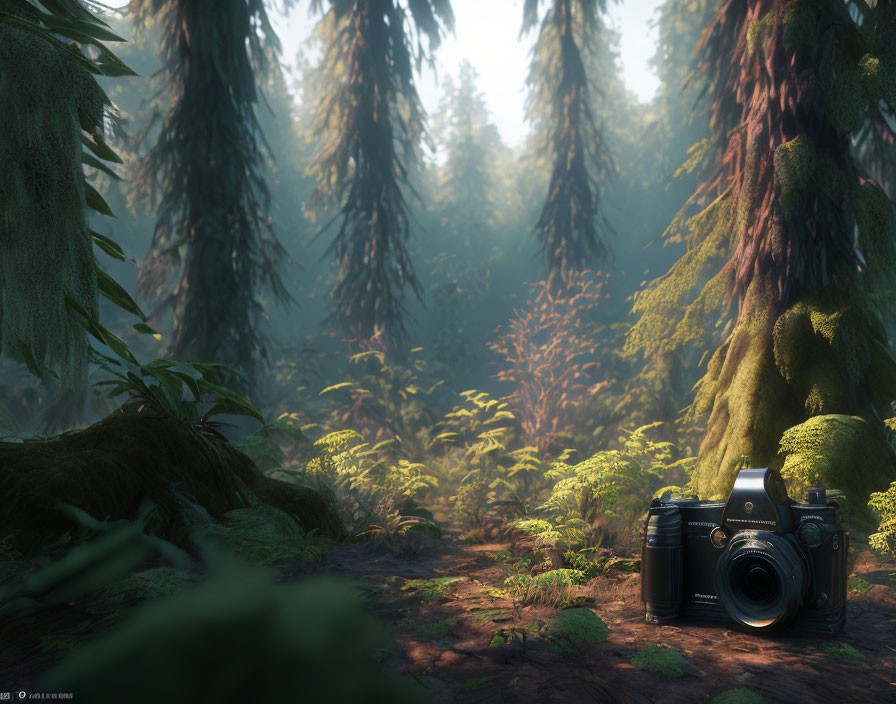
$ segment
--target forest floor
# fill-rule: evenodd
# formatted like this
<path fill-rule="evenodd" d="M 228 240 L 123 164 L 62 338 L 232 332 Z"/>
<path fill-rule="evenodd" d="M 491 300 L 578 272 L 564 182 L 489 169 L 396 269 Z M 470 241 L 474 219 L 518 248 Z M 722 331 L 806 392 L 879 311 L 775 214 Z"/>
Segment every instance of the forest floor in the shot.
<path fill-rule="evenodd" d="M 896 701 L 896 564 L 881 564 L 866 551 L 858 555 L 851 580 L 846 630 L 836 639 L 790 633 L 757 636 L 721 626 L 679 622 L 659 627 L 645 623 L 637 574 L 615 573 L 574 588 L 572 606 L 590 609 L 607 624 L 605 642 L 580 642 L 559 651 L 555 640 L 545 636 L 558 609 L 547 605 L 519 606 L 503 588 L 505 577 L 514 570 L 508 544 L 466 545 L 450 540 L 432 540 L 413 557 L 375 552 L 366 544 L 338 545 L 327 551 L 322 570 L 341 573 L 363 585 L 377 614 L 391 624 L 400 648 L 391 657 L 392 664 L 422 682 L 440 702 L 598 702 L 688 704 L 706 703 L 727 690 L 749 689 L 770 703 L 877 702 Z M 655 657 L 635 656 L 640 650 L 661 645 L 679 652 L 649 650 Z M 726 702 L 759 701 L 730 695 Z"/>
<path fill-rule="evenodd" d="M 504 585 L 507 577 L 529 572 L 529 563 L 515 555 L 509 544 L 464 544 L 455 538 L 424 539 L 413 551 L 379 550 L 375 541 L 330 545 L 319 565 L 280 569 L 278 582 L 295 582 L 311 572 L 345 576 L 360 586 L 374 612 L 390 626 L 398 645 L 386 663 L 416 679 L 432 693 L 434 701 L 473 704 L 478 702 L 644 704 L 758 704 L 896 701 L 896 564 L 879 561 L 866 550 L 857 554 L 850 583 L 846 631 L 833 638 L 786 633 L 760 636 L 718 626 L 683 621 L 659 627 L 644 622 L 638 574 L 616 571 L 548 595 L 554 603 L 520 604 Z M 113 589 L 103 596 L 44 609 L 39 616 L 0 620 L 0 688 L 30 689 L 35 676 L 56 664 L 62 656 L 119 622 L 139 600 L 132 594 Z M 560 602 L 587 619 L 575 621 L 572 635 L 557 637 Z"/>

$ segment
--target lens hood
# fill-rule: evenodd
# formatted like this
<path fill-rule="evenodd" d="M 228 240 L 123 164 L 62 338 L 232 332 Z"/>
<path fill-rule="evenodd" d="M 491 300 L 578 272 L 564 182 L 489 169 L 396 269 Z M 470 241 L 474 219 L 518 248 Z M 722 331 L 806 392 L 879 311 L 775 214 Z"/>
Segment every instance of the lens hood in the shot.
<path fill-rule="evenodd" d="M 808 582 L 808 571 L 804 559 L 790 538 L 767 531 L 745 530 L 737 533 L 732 537 L 725 552 L 718 561 L 715 573 L 715 584 L 720 603 L 737 623 L 751 630 L 764 631 L 771 630 L 790 621 L 802 605 Z"/>

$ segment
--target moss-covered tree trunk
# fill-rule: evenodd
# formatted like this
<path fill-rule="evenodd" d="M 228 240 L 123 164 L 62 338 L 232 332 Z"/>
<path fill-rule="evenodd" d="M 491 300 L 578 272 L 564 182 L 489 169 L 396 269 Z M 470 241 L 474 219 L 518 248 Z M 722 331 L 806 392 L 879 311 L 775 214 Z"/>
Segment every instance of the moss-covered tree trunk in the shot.
<path fill-rule="evenodd" d="M 221 519 L 226 512 L 247 506 L 252 496 L 298 518 L 306 530 L 314 529 L 336 538 L 342 532 L 341 524 L 331 506 L 312 488 L 268 478 L 259 471 L 251 460 L 221 439 L 203 434 L 179 421 L 118 412 L 85 429 L 72 431 L 48 440 L 0 444 L 0 535 L 11 536 L 11 547 L 29 555 L 57 539 L 73 525 L 71 519 L 57 508 L 59 504 L 74 505 L 100 520 L 132 519 L 144 501 L 152 501 L 157 509 L 149 525 L 161 537 L 183 543 L 188 530 L 182 512 L 185 500 L 204 507 L 214 519 Z"/>
<path fill-rule="evenodd" d="M 743 313 L 733 332 L 713 356 L 697 397 L 696 412 L 710 416 L 694 480 L 701 498 L 724 498 L 730 490 L 737 469 L 743 461 L 750 466 L 770 466 L 784 472 L 794 490 L 818 480 L 840 488 L 884 484 L 896 478 L 896 466 L 886 444 L 884 428 L 879 419 L 896 395 L 896 369 L 888 351 L 886 336 L 876 317 L 867 315 L 851 302 L 805 298 L 791 305 L 782 315 L 775 314 L 759 291 L 759 280 L 754 281 L 743 303 L 751 312 Z M 849 415 L 854 420 L 844 424 L 827 424 L 827 437 L 813 436 L 819 423 L 808 423 L 812 418 Z M 800 472 L 793 471 L 796 453 L 824 445 L 825 452 L 813 451 L 815 468 L 804 466 Z M 878 447 L 879 461 L 859 461 L 853 449 Z M 858 442 L 844 440 L 849 447 L 839 450 L 836 435 L 848 425 L 848 435 L 861 437 Z M 853 498 L 863 503 L 871 489 Z M 868 473 L 871 483 L 856 477 Z M 829 470 L 821 470 L 821 459 Z"/>

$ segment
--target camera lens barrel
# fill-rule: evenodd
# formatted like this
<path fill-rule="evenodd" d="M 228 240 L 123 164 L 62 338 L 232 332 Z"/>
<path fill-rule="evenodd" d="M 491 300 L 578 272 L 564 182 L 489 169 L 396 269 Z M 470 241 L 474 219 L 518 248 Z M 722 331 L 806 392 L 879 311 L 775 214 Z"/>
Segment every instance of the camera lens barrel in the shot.
<path fill-rule="evenodd" d="M 676 505 L 661 505 L 650 509 L 642 550 L 642 571 L 641 576 L 642 598 L 646 607 L 646 621 L 654 623 L 678 617 L 682 601 L 682 521 L 679 509 Z"/>
<path fill-rule="evenodd" d="M 764 531 L 747 530 L 737 533 L 731 540 L 726 551 L 716 565 L 715 583 L 720 602 L 736 622 L 752 630 L 771 630 L 790 621 L 802 604 L 808 584 L 808 569 L 797 548 L 788 537 Z"/>

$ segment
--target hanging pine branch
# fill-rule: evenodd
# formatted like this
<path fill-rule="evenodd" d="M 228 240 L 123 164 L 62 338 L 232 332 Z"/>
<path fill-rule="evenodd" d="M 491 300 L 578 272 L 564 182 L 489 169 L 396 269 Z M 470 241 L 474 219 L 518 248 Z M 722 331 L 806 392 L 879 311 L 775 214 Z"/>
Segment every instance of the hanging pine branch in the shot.
<path fill-rule="evenodd" d="M 256 296 L 266 287 L 282 302 L 289 298 L 278 275 L 278 263 L 286 254 L 273 234 L 267 213 L 269 197 L 263 175 L 265 150 L 254 108 L 259 99 L 256 74 L 275 64 L 280 47 L 261 0 L 133 0 L 132 7 L 141 23 L 154 19 L 162 29 L 163 70 L 174 100 L 157 141 L 142 166 L 137 179 L 149 184 L 154 197 L 159 194 L 159 215 L 150 252 L 141 270 L 140 290 L 160 296 L 158 311 L 174 310 L 174 329 L 171 355 L 182 359 L 227 363 L 251 375 L 265 348 L 258 326 L 261 310 Z"/>
<path fill-rule="evenodd" d="M 540 149 L 551 159 L 552 169 L 548 194 L 535 229 L 541 245 L 549 278 L 558 286 L 565 286 L 573 273 L 586 269 L 596 260 L 605 260 L 610 253 L 597 228 L 601 183 L 615 173 L 615 163 L 593 116 L 591 83 L 586 73 L 583 57 L 600 25 L 598 14 L 605 6 L 605 0 L 552 0 L 551 7 L 543 18 L 533 54 L 528 80 L 530 94 L 527 111 L 541 135 Z M 525 0 L 522 33 L 528 32 L 537 25 L 539 0 Z M 609 228 L 603 220 L 605 232 Z"/>
<path fill-rule="evenodd" d="M 84 178 L 84 164 L 118 179 L 108 162 L 121 161 L 104 141 L 103 124 L 109 100 L 94 77 L 135 75 L 103 43 L 124 41 L 76 0 L 39 3 L 28 0 L 5 0 L 0 6 L 0 99 L 4 114 L 4 133 L 0 143 L 0 324 L 1 351 L 27 364 L 31 372 L 47 381 L 57 376 L 65 389 L 76 392 L 66 403 L 71 404 L 86 389 L 89 349 L 82 326 L 69 313 L 74 306 L 91 318 L 96 318 L 98 293 L 136 314 L 141 313 L 124 290 L 97 265 L 93 244 L 112 256 L 123 258 L 120 248 L 108 238 L 90 231 L 87 221 L 88 208 L 105 215 L 113 214 L 102 197 Z"/>
<path fill-rule="evenodd" d="M 396 349 L 405 334 L 403 300 L 406 287 L 421 296 L 406 244 L 410 233 L 407 201 L 408 175 L 417 160 L 417 146 L 423 131 L 423 111 L 414 83 L 414 70 L 436 48 L 445 29 L 454 25 L 449 0 L 420 0 L 409 3 L 407 11 L 394 0 L 331 0 L 327 17 L 329 41 L 322 64 L 331 77 L 331 92 L 323 99 L 316 121 L 316 132 L 326 143 L 314 167 L 318 182 L 314 198 L 318 204 L 334 197 L 339 202 L 338 229 L 328 250 L 339 270 L 331 294 L 336 306 L 335 314 L 353 335 L 365 340 L 378 335 L 389 349 Z M 430 44 L 426 52 L 421 43 L 425 36 Z M 319 10 L 321 0 L 312 5 Z"/>

